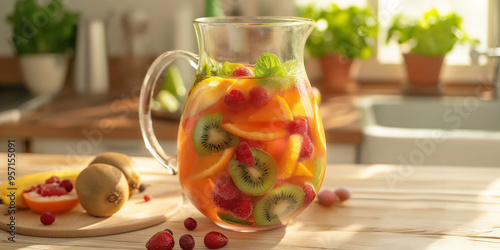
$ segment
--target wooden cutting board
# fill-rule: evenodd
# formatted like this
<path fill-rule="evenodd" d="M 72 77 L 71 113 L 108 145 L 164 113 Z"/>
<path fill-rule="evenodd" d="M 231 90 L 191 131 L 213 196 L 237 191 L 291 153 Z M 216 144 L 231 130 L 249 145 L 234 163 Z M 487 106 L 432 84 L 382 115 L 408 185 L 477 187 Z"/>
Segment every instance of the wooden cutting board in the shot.
<path fill-rule="evenodd" d="M 16 234 L 50 237 L 82 237 L 106 235 L 121 233 L 141 229 L 162 223 L 182 206 L 183 198 L 180 186 L 173 183 L 172 179 L 164 175 L 150 174 L 141 174 L 141 181 L 150 185 L 143 193 L 135 194 L 129 199 L 119 212 L 107 218 L 100 218 L 92 216 L 86 213 L 80 205 L 68 212 L 60 214 L 55 214 L 56 218 L 55 222 L 51 225 L 43 225 L 40 221 L 40 214 L 35 213 L 30 210 L 16 210 Z M 0 219 L 0 227 L 4 230 L 9 230 L 7 225 L 10 221 L 10 215 L 1 214 Z M 152 198 L 149 202 L 145 202 L 143 198 L 146 194 L 151 196 Z"/>

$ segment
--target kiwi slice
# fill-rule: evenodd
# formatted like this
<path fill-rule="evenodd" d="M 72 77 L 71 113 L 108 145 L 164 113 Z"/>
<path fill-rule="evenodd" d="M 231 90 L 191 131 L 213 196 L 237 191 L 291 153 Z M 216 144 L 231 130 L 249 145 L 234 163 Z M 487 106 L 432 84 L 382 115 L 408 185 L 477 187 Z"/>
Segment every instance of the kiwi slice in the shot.
<path fill-rule="evenodd" d="M 256 195 L 263 194 L 272 188 L 276 180 L 277 174 L 277 166 L 272 156 L 262 150 L 253 148 L 251 151 L 252 155 L 256 162 L 255 166 L 249 167 L 248 165 L 239 162 L 235 159 L 232 160 L 229 165 L 230 174 L 237 187 L 242 191 L 249 194 Z"/>
<path fill-rule="evenodd" d="M 279 224 L 288 220 L 299 210 L 304 202 L 304 194 L 300 188 L 289 184 L 286 184 L 282 186 L 272 190 L 263 197 L 255 206 L 254 215 L 255 223 L 259 226 L 265 227 Z"/>
<path fill-rule="evenodd" d="M 232 215 L 218 212 L 217 215 L 221 220 L 227 223 L 232 224 L 250 225 L 253 225 L 253 223 L 248 221 L 238 219 L 233 216 Z"/>
<path fill-rule="evenodd" d="M 314 186 L 315 190 L 319 190 L 320 187 L 323 181 L 324 174 L 325 170 L 325 157 L 321 157 L 317 159 L 316 159 L 313 164 L 313 173 L 314 179 L 313 179 L 312 183 Z"/>
<path fill-rule="evenodd" d="M 198 154 L 203 156 L 207 155 L 227 149 L 227 148 L 236 147 L 240 140 L 240 138 L 230 133 L 226 130 L 220 126 L 222 121 L 223 117 L 222 113 L 212 113 L 203 115 L 198 121 L 194 128 L 192 136 L 195 149 Z"/>

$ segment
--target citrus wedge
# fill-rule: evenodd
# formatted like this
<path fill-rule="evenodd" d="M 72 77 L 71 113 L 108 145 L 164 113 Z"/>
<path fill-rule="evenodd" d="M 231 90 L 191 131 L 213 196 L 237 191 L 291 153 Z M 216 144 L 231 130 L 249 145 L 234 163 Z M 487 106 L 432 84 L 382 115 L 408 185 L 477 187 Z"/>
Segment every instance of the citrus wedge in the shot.
<path fill-rule="evenodd" d="M 68 211 L 72 209 L 79 204 L 78 196 L 73 192 L 68 193 L 64 195 L 56 196 L 58 195 L 52 196 L 44 197 L 39 194 L 35 191 L 30 191 L 32 192 L 27 192 L 23 193 L 24 200 L 25 200 L 29 208 L 33 211 L 38 213 L 49 212 L 55 213 Z"/>
<path fill-rule="evenodd" d="M 313 101 L 314 113 L 314 121 L 310 123 L 312 124 L 311 130 L 313 134 L 313 138 L 315 138 L 319 139 L 321 149 L 322 147 L 326 152 L 326 142 L 324 129 L 321 116 L 320 117 L 319 108 L 317 103 L 314 99 Z"/>
<path fill-rule="evenodd" d="M 191 179 L 197 179 L 207 177 L 221 170 L 226 167 L 233 157 L 235 148 L 231 148 L 208 155 L 201 157 L 195 162 L 195 168 L 202 168 L 201 172 L 191 177 Z M 201 166 L 209 166 L 205 168 Z"/>
<path fill-rule="evenodd" d="M 205 80 L 199 83 L 191 92 L 186 103 L 184 114 L 183 113 L 184 118 L 187 118 L 197 114 L 203 111 L 217 102 L 221 99 L 228 90 L 235 82 L 236 80 L 213 77 Z"/>
<path fill-rule="evenodd" d="M 295 176 L 299 176 L 312 177 L 313 176 L 311 172 L 301 163 L 299 162 L 296 167 L 296 169 L 294 174 Z"/>
<path fill-rule="evenodd" d="M 265 123 L 269 125 L 264 125 L 257 123 L 226 123 L 221 125 L 225 129 L 231 133 L 240 137 L 245 138 L 252 140 L 263 141 L 270 141 L 286 136 L 288 132 L 284 128 L 284 126 L 280 126 L 272 125 L 272 123 Z"/>
<path fill-rule="evenodd" d="M 248 117 L 248 121 L 253 122 L 261 122 L 282 121 L 293 121 L 293 115 L 286 101 L 282 97 L 278 96 L 274 96 L 267 104 L 261 107 Z"/>
<path fill-rule="evenodd" d="M 284 169 L 283 170 L 282 177 L 286 179 L 291 177 L 295 170 L 300 153 L 303 139 L 301 135 L 297 134 L 292 134 L 289 138 L 286 150 L 284 156 L 283 161 L 283 165 Z"/>

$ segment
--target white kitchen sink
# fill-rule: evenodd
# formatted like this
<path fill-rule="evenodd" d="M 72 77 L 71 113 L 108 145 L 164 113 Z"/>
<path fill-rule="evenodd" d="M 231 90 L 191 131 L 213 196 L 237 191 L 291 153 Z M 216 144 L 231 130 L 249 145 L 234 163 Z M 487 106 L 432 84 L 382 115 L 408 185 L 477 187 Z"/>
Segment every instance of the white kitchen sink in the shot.
<path fill-rule="evenodd" d="M 379 163 L 388 164 L 415 165 L 441 165 L 500 166 L 500 101 L 483 101 L 475 97 L 417 97 L 395 96 L 372 96 L 359 98 L 358 105 L 362 113 L 363 129 L 363 140 L 360 150 L 359 159 L 360 163 L 374 164 Z"/>

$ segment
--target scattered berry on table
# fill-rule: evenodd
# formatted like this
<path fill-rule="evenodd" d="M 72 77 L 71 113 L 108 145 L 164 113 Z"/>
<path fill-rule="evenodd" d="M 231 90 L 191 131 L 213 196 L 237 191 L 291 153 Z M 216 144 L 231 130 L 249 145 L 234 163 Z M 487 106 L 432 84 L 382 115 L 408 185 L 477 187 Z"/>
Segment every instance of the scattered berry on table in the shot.
<path fill-rule="evenodd" d="M 212 249 L 216 249 L 221 248 L 227 245 L 228 243 L 228 238 L 223 234 L 219 232 L 213 231 L 210 232 L 205 235 L 204 239 L 204 243 L 207 248 Z"/>
<path fill-rule="evenodd" d="M 254 87 L 249 90 L 249 102 L 252 106 L 257 107 L 261 107 L 265 105 L 270 101 L 270 97 L 269 94 L 265 88 L 258 86 L 256 87 Z"/>
<path fill-rule="evenodd" d="M 237 146 L 235 150 L 236 160 L 241 163 L 246 164 L 246 165 L 251 167 L 254 166 L 256 162 L 251 152 L 250 147 L 246 142 L 240 142 Z"/>
<path fill-rule="evenodd" d="M 71 191 L 73 188 L 73 184 L 71 180 L 66 179 L 60 182 L 59 186 L 64 187 L 67 192 L 71 192 Z"/>
<path fill-rule="evenodd" d="M 45 184 L 58 183 L 60 183 L 60 181 L 59 177 L 55 176 L 52 176 L 52 177 L 46 180 Z"/>
<path fill-rule="evenodd" d="M 348 188 L 342 187 L 341 187 L 337 189 L 336 188 L 335 192 L 341 202 L 348 200 L 351 196 L 351 192 Z"/>
<path fill-rule="evenodd" d="M 323 190 L 318 193 L 318 201 L 321 205 L 326 206 L 332 206 L 336 202 L 338 198 L 336 193 L 334 191 L 327 189 Z"/>
<path fill-rule="evenodd" d="M 173 236 L 173 232 L 169 229 L 165 229 L 163 230 L 169 233 Z"/>
<path fill-rule="evenodd" d="M 50 225 L 55 221 L 55 217 L 52 213 L 48 212 L 45 212 L 41 214 L 40 220 L 42 224 L 46 225 Z"/>
<path fill-rule="evenodd" d="M 151 196 L 147 195 L 144 196 L 144 201 L 147 202 L 149 202 L 151 200 Z"/>
<path fill-rule="evenodd" d="M 180 247 L 184 250 L 191 250 L 193 249 L 195 245 L 195 241 L 191 234 L 183 234 L 179 240 Z"/>
<path fill-rule="evenodd" d="M 185 228 L 189 230 L 190 231 L 194 230 L 197 226 L 197 224 L 196 220 L 190 217 L 186 219 L 185 218 L 184 224 Z"/>
<path fill-rule="evenodd" d="M 253 74 L 251 70 L 249 68 L 245 67 L 238 67 L 233 71 L 232 75 L 236 77 L 253 76 Z"/>
<path fill-rule="evenodd" d="M 168 232 L 164 231 L 160 231 L 153 235 L 145 245 L 148 250 L 160 250 L 158 249 L 165 250 L 163 249 L 170 250 L 174 248 L 175 242 L 173 236 Z"/>
<path fill-rule="evenodd" d="M 246 101 L 243 93 L 239 90 L 233 89 L 224 95 L 224 102 L 229 108 L 237 110 L 243 108 L 245 105 Z"/>

